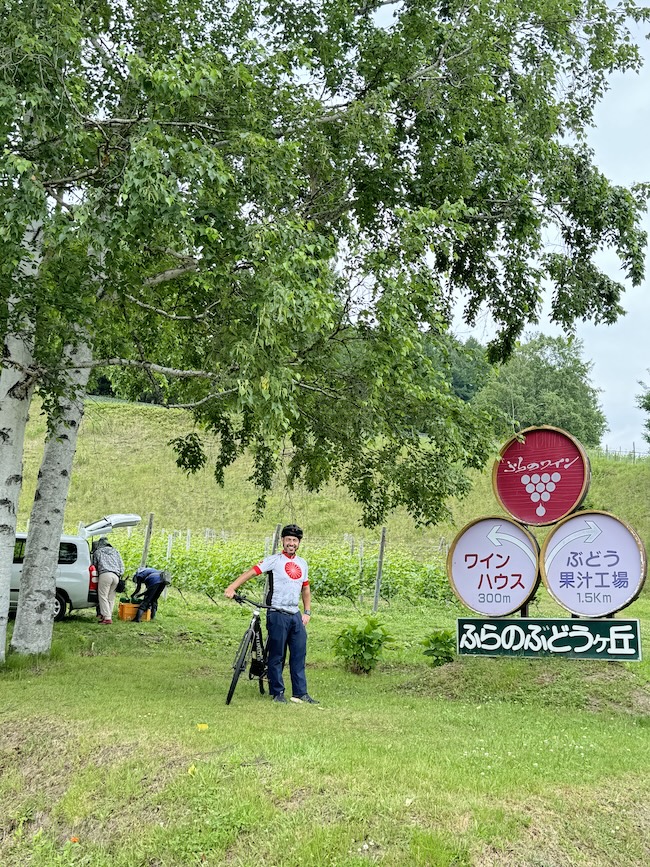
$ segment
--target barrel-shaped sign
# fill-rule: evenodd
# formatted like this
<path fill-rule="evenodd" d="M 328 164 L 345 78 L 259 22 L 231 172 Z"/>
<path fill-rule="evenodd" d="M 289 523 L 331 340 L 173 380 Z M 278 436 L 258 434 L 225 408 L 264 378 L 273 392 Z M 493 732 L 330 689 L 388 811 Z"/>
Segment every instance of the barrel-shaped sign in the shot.
<path fill-rule="evenodd" d="M 459 600 L 470 609 L 480 614 L 499 617 L 510 614 L 520 609 L 534 593 L 539 583 L 538 557 L 539 549 L 537 542 L 530 532 L 519 524 L 502 517 L 485 517 L 472 522 L 461 530 L 450 547 L 447 560 L 447 572 L 450 583 Z"/>
<path fill-rule="evenodd" d="M 527 429 L 509 440 L 501 449 L 500 456 L 493 466 L 493 487 L 495 495 L 505 510 L 517 520 L 532 526 L 542 526 L 556 523 L 579 507 L 587 493 L 590 480 L 590 471 L 588 458 L 581 444 L 567 432 L 547 425 Z"/>
<path fill-rule="evenodd" d="M 549 593 L 562 607 L 576 615 L 595 618 L 605 617 L 628 606 L 639 595 L 645 580 L 647 567 L 645 548 L 635 531 L 622 521 L 605 512 L 595 511 L 582 511 L 566 518 L 549 533 L 542 547 L 540 558 L 542 578 Z"/>

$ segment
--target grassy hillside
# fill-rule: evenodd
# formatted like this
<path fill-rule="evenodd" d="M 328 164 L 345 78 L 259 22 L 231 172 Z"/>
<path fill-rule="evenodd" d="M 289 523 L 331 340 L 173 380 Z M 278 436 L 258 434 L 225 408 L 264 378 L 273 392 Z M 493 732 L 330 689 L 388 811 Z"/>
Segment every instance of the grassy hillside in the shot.
<path fill-rule="evenodd" d="M 187 413 L 154 407 L 90 399 L 82 427 L 66 512 L 66 528 L 74 531 L 79 521 L 87 522 L 109 512 L 155 513 L 155 529 L 203 531 L 208 528 L 224 534 L 254 539 L 269 537 L 277 523 L 300 521 L 311 540 L 340 539 L 347 534 L 368 544 L 376 544 L 380 530 L 363 530 L 360 525 L 360 511 L 345 491 L 332 486 L 315 497 L 301 489 L 285 493 L 280 477 L 261 523 L 252 518 L 257 493 L 249 480 L 250 464 L 242 459 L 226 473 L 226 488 L 219 488 L 213 479 L 211 461 L 202 472 L 190 477 L 177 468 L 168 440 L 191 429 L 191 419 Z M 630 523 L 647 545 L 650 541 L 650 461 L 625 462 L 594 455 L 592 459 L 592 482 L 584 507 L 605 510 Z M 425 557 L 440 547 L 441 540 L 450 541 L 464 524 L 479 516 L 502 513 L 492 491 L 490 465 L 483 474 L 476 474 L 474 488 L 467 500 L 451 503 L 454 521 L 419 531 L 406 513 L 397 513 L 387 521 L 389 544 L 405 546 Z M 24 528 L 28 518 L 45 436 L 45 420 L 35 405 L 29 424 L 24 472 L 25 483 L 19 509 L 19 527 Z M 208 452 L 216 456 L 216 442 L 208 441 Z"/>

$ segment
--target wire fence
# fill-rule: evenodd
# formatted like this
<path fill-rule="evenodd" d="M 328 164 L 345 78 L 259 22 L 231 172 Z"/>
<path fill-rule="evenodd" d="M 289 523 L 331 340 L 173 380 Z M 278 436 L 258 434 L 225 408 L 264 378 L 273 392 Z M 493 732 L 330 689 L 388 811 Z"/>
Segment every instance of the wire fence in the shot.
<path fill-rule="evenodd" d="M 265 534 L 261 532 L 251 533 L 236 532 L 223 529 L 206 528 L 199 530 L 184 529 L 180 530 L 168 530 L 164 528 L 156 532 L 156 536 L 164 536 L 169 550 L 181 548 L 189 551 L 198 545 L 203 546 L 223 542 L 238 542 L 257 545 L 264 557 L 281 547 L 274 535 Z M 319 537 L 310 535 L 307 547 L 319 548 L 339 546 L 352 555 L 356 554 L 362 558 L 366 552 L 376 554 L 381 545 L 381 530 L 377 529 L 372 536 L 368 530 L 365 535 L 343 534 L 339 537 Z M 409 542 L 408 549 L 411 554 L 422 557 L 446 557 L 449 549 L 450 540 L 444 536 L 432 534 L 429 540 Z M 127 536 L 140 531 L 128 527 Z M 403 544 L 392 544 L 393 548 L 403 548 Z"/>
<path fill-rule="evenodd" d="M 617 449 L 612 449 L 607 446 L 594 449 L 593 453 L 604 458 L 609 459 L 633 463 L 644 460 L 650 457 L 650 451 L 639 450 L 633 442 L 631 450 L 621 448 Z"/>

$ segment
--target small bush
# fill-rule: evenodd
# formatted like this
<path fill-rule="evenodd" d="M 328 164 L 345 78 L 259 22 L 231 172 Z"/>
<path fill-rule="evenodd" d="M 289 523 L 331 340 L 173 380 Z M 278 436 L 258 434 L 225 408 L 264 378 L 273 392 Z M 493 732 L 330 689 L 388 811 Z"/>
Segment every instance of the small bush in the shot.
<path fill-rule="evenodd" d="M 425 648 L 423 652 L 429 659 L 433 667 L 445 664 L 454 660 L 456 653 L 456 643 L 454 633 L 450 630 L 442 628 L 436 628 L 419 643 Z"/>
<path fill-rule="evenodd" d="M 335 656 L 343 660 L 344 667 L 353 673 L 368 674 L 375 668 L 379 660 L 383 647 L 390 643 L 393 639 L 377 617 L 369 614 L 365 619 L 365 626 L 348 626 L 339 633 L 333 645 Z"/>

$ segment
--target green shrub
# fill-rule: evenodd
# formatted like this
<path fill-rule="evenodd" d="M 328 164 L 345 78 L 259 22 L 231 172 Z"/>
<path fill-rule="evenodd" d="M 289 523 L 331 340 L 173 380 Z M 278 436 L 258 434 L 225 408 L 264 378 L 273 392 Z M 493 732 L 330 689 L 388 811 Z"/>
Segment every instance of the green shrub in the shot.
<path fill-rule="evenodd" d="M 429 659 L 434 667 L 442 665 L 452 661 L 455 657 L 456 653 L 456 646 L 455 635 L 451 630 L 442 628 L 436 628 L 419 643 L 425 648 L 423 652 Z"/>
<path fill-rule="evenodd" d="M 390 643 L 393 639 L 377 617 L 369 614 L 365 619 L 365 626 L 349 626 L 343 629 L 336 638 L 333 646 L 335 656 L 343 660 L 344 667 L 351 672 L 369 674 L 378 663 L 383 647 Z"/>
<path fill-rule="evenodd" d="M 357 557 L 342 548 L 315 548 L 311 547 L 303 553 L 309 564 L 309 577 L 312 593 L 319 598 L 327 597 L 357 599 L 362 589 L 360 565 Z"/>

